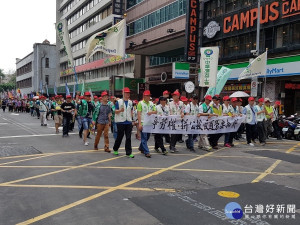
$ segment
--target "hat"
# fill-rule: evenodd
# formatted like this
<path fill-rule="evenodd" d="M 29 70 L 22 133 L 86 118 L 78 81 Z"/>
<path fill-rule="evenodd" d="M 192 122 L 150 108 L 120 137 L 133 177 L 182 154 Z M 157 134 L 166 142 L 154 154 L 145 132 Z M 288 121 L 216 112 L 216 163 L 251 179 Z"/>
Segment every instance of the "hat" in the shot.
<path fill-rule="evenodd" d="M 255 100 L 254 97 L 250 97 L 249 96 L 248 101 L 254 101 Z"/>
<path fill-rule="evenodd" d="M 188 101 L 188 98 L 184 97 L 186 96 L 181 96 L 180 100 L 184 102 Z"/>
<path fill-rule="evenodd" d="M 98 96 L 94 96 L 94 99 L 98 99 Z"/>
<path fill-rule="evenodd" d="M 91 96 L 90 91 L 89 93 L 88 91 L 83 94 L 86 96 Z"/>
<path fill-rule="evenodd" d="M 258 102 L 264 102 L 264 98 L 260 98 L 259 100 L 258 98 Z"/>
<path fill-rule="evenodd" d="M 279 101 L 275 101 L 276 106 L 277 105 L 281 105 L 281 102 Z"/>
<path fill-rule="evenodd" d="M 223 101 L 229 101 L 230 97 L 229 99 L 229 96 L 224 96 L 223 99 Z"/>
<path fill-rule="evenodd" d="M 234 97 L 234 98 L 231 99 L 232 102 L 234 102 L 238 101 L 238 99 Z"/>
<path fill-rule="evenodd" d="M 112 99 L 117 98 L 115 96 L 111 96 L 110 99 Z"/>
<path fill-rule="evenodd" d="M 151 96 L 151 94 L 149 90 L 145 90 L 143 93 L 144 96 Z"/>
<path fill-rule="evenodd" d="M 72 96 L 71 95 L 67 95 L 66 98 L 72 98 Z"/>
<path fill-rule="evenodd" d="M 175 95 L 180 96 L 180 93 L 178 91 L 174 91 L 172 94 L 172 96 Z"/>
<path fill-rule="evenodd" d="M 84 96 L 80 96 L 79 99 L 84 99 Z"/>
<path fill-rule="evenodd" d="M 60 96 L 59 95 L 55 95 L 55 98 L 60 98 Z"/>
<path fill-rule="evenodd" d="M 241 102 L 243 102 L 242 98 L 237 99 Z"/>
<path fill-rule="evenodd" d="M 205 100 L 210 100 L 211 101 L 212 100 L 212 96 L 210 95 L 206 95 L 205 98 Z"/>
<path fill-rule="evenodd" d="M 124 87 L 123 91 L 125 92 L 123 93 L 130 93 L 130 89 L 128 87 Z"/>
<path fill-rule="evenodd" d="M 104 90 L 101 94 L 101 97 L 106 96 L 108 96 L 108 93 L 105 91 Z"/>
<path fill-rule="evenodd" d="M 133 100 L 133 103 L 138 104 L 139 101 L 137 100 Z"/>
<path fill-rule="evenodd" d="M 156 97 L 155 102 L 158 102 L 159 100 L 159 98 L 157 98 Z"/>
<path fill-rule="evenodd" d="M 166 89 L 163 93 L 163 95 L 169 95 L 170 94 Z"/>
<path fill-rule="evenodd" d="M 269 98 L 265 98 L 265 102 L 272 102 Z"/>

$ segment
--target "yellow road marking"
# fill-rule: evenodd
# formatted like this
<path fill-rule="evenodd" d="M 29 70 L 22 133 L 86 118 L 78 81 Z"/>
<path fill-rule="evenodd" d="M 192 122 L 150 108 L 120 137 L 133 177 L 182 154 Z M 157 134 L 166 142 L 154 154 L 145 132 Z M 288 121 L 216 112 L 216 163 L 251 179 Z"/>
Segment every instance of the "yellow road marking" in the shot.
<path fill-rule="evenodd" d="M 300 175 L 300 173 L 272 173 L 272 175 L 286 176 L 290 176 L 297 175 L 295 176 Z"/>
<path fill-rule="evenodd" d="M 27 159 L 19 160 L 5 163 L 1 163 L 0 166 L 2 165 L 6 165 L 15 163 L 27 161 L 31 160 L 38 159 L 46 157 L 53 156 L 49 154 L 50 155 L 45 155 L 37 157 L 35 157 Z"/>
<path fill-rule="evenodd" d="M 235 192 L 229 191 L 219 191 L 218 194 L 219 196 L 227 198 L 237 198 L 241 195 L 240 194 Z"/>
<path fill-rule="evenodd" d="M 240 171 L 233 171 L 217 170 L 213 170 L 197 169 L 171 169 L 174 171 L 188 171 L 203 172 L 208 172 L 223 173 L 231 173 L 246 174 L 261 174 L 261 172 L 256 172 Z"/>
<path fill-rule="evenodd" d="M 299 144 L 295 145 L 286 151 L 287 154 L 292 152 L 293 151 L 297 148 Z"/>
<path fill-rule="evenodd" d="M 194 161 L 208 156 L 215 153 L 216 151 L 215 152 L 211 152 L 206 154 L 177 164 L 151 173 L 147 175 L 134 179 L 130 181 L 117 186 L 106 190 L 101 192 L 82 199 L 78 201 L 72 203 L 56 209 L 49 212 L 20 223 L 18 224 L 30 224 L 41 220 L 62 212 L 69 209 L 87 202 L 120 189 L 131 185 L 141 181 L 160 174 L 167 171 Z M 218 150 L 219 151 L 222 149 Z"/>
<path fill-rule="evenodd" d="M 282 160 L 278 160 L 270 166 L 266 171 L 261 174 L 255 179 L 250 183 L 255 183 L 260 181 L 261 180 L 269 174 L 271 174 L 271 173 L 278 165 Z"/>
<path fill-rule="evenodd" d="M 126 156 L 119 156 L 121 157 L 116 157 L 107 159 L 94 162 L 77 166 L 73 166 L 69 168 L 64 169 L 52 172 L 42 174 L 30 177 L 25 178 L 12 181 L 3 183 L 0 184 L 0 186 L 10 184 L 16 183 L 20 182 L 34 179 L 51 175 L 56 174 L 63 172 L 72 170 L 86 167 L 92 165 L 94 165 L 100 163 L 114 160 L 125 157 Z"/>
<path fill-rule="evenodd" d="M 18 184 L 9 184 L 7 185 L 3 185 L 1 186 L 10 187 L 17 187 L 36 188 L 56 188 L 75 189 L 104 189 L 104 190 L 113 188 L 115 187 L 109 186 L 81 186 L 75 185 L 77 186 L 69 185 L 36 185 Z M 119 188 L 120 190 L 139 191 L 157 191 L 172 192 L 176 192 L 176 190 L 175 189 L 161 188 L 149 188 L 131 187 L 122 187 L 124 188 Z"/>

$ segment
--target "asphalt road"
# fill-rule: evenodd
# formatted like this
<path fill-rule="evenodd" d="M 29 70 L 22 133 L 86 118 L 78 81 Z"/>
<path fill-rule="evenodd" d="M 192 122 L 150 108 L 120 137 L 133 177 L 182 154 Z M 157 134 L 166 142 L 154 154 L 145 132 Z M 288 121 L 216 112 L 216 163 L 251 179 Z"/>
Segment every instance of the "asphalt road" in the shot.
<path fill-rule="evenodd" d="M 300 224 L 300 165 L 300 142 L 269 139 L 266 146 L 249 147 L 243 142 L 236 142 L 234 148 L 224 148 L 210 153 L 197 149 L 196 153 L 191 153 L 181 144 L 176 145 L 180 152 L 166 156 L 154 152 L 153 136 L 149 141 L 152 156 L 151 160 L 138 153 L 139 141 L 135 139 L 135 129 L 132 135 L 132 142 L 135 159 L 125 157 L 124 142 L 119 156 L 103 152 L 103 139 L 100 140 L 99 151 L 93 151 L 93 136 L 89 146 L 84 146 L 75 129 L 68 138 L 62 138 L 60 134 L 55 134 L 54 122 L 50 120 L 47 127 L 40 127 L 40 121 L 27 114 L 0 113 L 0 120 L 0 225 L 17 224 L 73 224 L 77 225 L 110 224 L 150 225 L 163 224 L 171 225 L 194 224 L 206 225 L 241 224 Z M 243 212 L 241 219 L 231 219 L 232 211 L 240 208 Z M 110 133 L 110 147 L 115 142 Z M 219 142 L 220 146 L 223 138 Z"/>

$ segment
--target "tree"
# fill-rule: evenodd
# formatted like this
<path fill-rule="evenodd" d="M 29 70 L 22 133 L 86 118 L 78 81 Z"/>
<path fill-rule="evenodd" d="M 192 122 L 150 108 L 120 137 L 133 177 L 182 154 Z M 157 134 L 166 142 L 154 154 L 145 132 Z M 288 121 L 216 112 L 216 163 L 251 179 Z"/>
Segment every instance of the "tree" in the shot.
<path fill-rule="evenodd" d="M 0 85 L 5 77 L 5 73 L 4 75 L 3 69 L 0 68 Z"/>

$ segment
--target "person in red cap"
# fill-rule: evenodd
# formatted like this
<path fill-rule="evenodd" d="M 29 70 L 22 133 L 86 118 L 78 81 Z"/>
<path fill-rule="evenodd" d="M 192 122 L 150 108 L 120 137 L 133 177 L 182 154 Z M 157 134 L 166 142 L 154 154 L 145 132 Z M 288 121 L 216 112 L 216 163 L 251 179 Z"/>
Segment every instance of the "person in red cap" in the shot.
<path fill-rule="evenodd" d="M 73 113 L 75 109 L 75 105 L 72 102 L 72 97 L 71 95 L 67 95 L 66 98 L 66 102 L 65 102 L 61 105 L 61 109 L 63 116 L 63 133 L 62 137 L 68 137 L 69 135 L 69 133 L 70 123 L 73 117 Z"/>
<path fill-rule="evenodd" d="M 228 96 L 224 96 L 223 99 L 223 106 L 222 104 L 223 112 L 223 116 L 235 116 L 233 107 L 229 104 L 230 102 L 230 97 Z M 228 147 L 229 148 L 234 146 L 233 141 L 234 136 L 235 132 L 229 132 L 225 133 L 224 143 L 224 147 Z"/>
<path fill-rule="evenodd" d="M 181 116 L 183 119 L 184 115 L 184 109 L 185 107 L 183 102 L 179 100 L 180 96 L 180 94 L 178 90 L 177 90 L 172 93 L 173 102 L 172 100 L 169 104 L 170 110 L 170 115 L 174 115 Z M 170 152 L 173 153 L 178 152 L 177 148 L 176 150 L 176 144 L 178 140 L 181 144 L 183 142 L 182 137 L 182 135 L 178 134 L 171 134 L 170 147 Z"/>
<path fill-rule="evenodd" d="M 260 143 L 264 146 L 266 143 L 266 131 L 265 124 L 266 118 L 264 105 L 264 98 L 260 98 L 259 100 L 258 98 L 258 104 L 255 106 L 257 114 L 257 132 Z"/>
<path fill-rule="evenodd" d="M 91 101 L 91 93 L 87 91 L 87 92 L 84 93 L 84 99 L 80 101 L 76 101 L 79 106 L 78 114 L 81 115 L 82 124 L 83 132 L 83 141 L 85 146 L 89 146 L 89 142 L 87 142 L 87 138 L 88 138 L 90 124 L 92 123 L 92 113 L 94 109 L 94 107 Z"/>
<path fill-rule="evenodd" d="M 206 116 L 209 118 L 210 118 L 215 115 L 214 114 L 211 106 L 210 105 L 210 104 L 212 100 L 212 96 L 210 95 L 206 95 L 204 99 L 204 103 L 202 103 L 199 107 L 199 112 L 198 117 L 201 116 Z M 198 147 L 207 151 L 211 151 L 212 147 L 210 145 L 208 140 L 208 136 L 205 134 L 200 134 L 199 139 L 199 145 Z"/>
<path fill-rule="evenodd" d="M 267 139 L 270 137 L 273 132 L 273 128 L 272 123 L 274 115 L 272 105 L 271 107 L 271 103 L 272 101 L 268 98 L 263 99 L 265 100 L 265 104 L 266 122 L 265 120 L 266 131 Z"/>
<path fill-rule="evenodd" d="M 245 123 L 241 123 L 241 125 L 238 130 L 236 136 L 236 138 L 234 139 L 238 140 L 243 138 L 242 134 L 244 133 L 245 129 Z M 239 115 L 243 115 L 243 112 L 242 114 L 244 107 L 241 105 L 243 104 L 243 100 L 242 98 L 238 98 L 237 101 L 237 106 Z"/>
<path fill-rule="evenodd" d="M 169 104 L 169 98 L 170 92 L 167 90 L 166 89 L 163 93 L 163 98 L 164 96 L 167 100 L 167 104 Z"/>
<path fill-rule="evenodd" d="M 281 104 L 281 102 L 279 101 L 275 101 L 274 105 L 272 107 L 273 113 L 272 124 L 274 131 L 274 135 L 277 139 L 278 140 L 282 140 L 282 135 L 281 137 L 280 129 L 278 125 L 279 113 L 279 108 Z"/>
<path fill-rule="evenodd" d="M 59 132 L 59 128 L 62 123 L 63 118 L 62 117 L 61 109 L 61 105 L 59 101 L 60 97 L 59 95 L 56 95 L 54 100 L 51 106 L 51 110 L 54 116 L 54 120 L 55 124 L 56 134 L 60 133 Z"/>
<path fill-rule="evenodd" d="M 41 122 L 41 126 L 47 126 L 47 122 L 46 115 L 47 117 L 48 108 L 45 101 L 46 97 L 42 96 L 40 96 L 40 98 L 37 104 L 37 105 L 39 109 L 40 116 Z"/>
<path fill-rule="evenodd" d="M 215 95 L 212 97 L 212 101 L 210 105 L 215 116 L 221 116 L 223 115 L 223 111 L 222 106 L 220 103 L 221 99 L 219 95 Z M 218 145 L 218 141 L 223 134 L 221 133 L 215 133 L 213 134 L 209 134 L 209 139 L 210 145 L 211 145 L 213 149 L 219 149 Z"/>
<path fill-rule="evenodd" d="M 255 100 L 254 97 L 249 97 L 248 99 L 248 103 L 249 103 L 243 110 L 243 114 L 246 115 L 246 134 L 247 144 L 253 147 L 254 147 L 254 144 L 251 142 L 255 142 L 256 132 L 257 113 L 255 106 L 254 108 L 254 104 Z"/>
<path fill-rule="evenodd" d="M 105 144 L 104 151 L 110 153 L 109 146 L 109 135 L 108 137 L 109 128 L 111 125 L 111 113 L 112 115 L 111 107 L 108 103 L 108 93 L 105 91 L 101 92 L 102 102 L 98 105 L 94 111 L 93 116 L 93 120 L 92 122 L 95 127 L 96 124 L 97 133 L 94 144 L 94 150 L 98 150 L 98 145 L 103 132 L 104 134 L 104 140 Z"/>
<path fill-rule="evenodd" d="M 118 100 L 115 105 L 115 120 L 117 128 L 117 138 L 113 147 L 114 153 L 114 155 L 119 155 L 118 151 L 122 142 L 124 136 L 125 134 L 125 146 L 126 156 L 130 158 L 134 158 L 134 156 L 132 153 L 131 137 L 132 129 L 133 106 L 133 102 L 129 99 L 130 97 L 130 89 L 126 86 L 123 90 L 123 98 Z"/>
<path fill-rule="evenodd" d="M 141 142 L 139 148 L 140 152 L 146 155 L 144 156 L 150 159 L 151 157 L 147 142 L 148 141 L 150 137 L 150 133 L 147 133 L 143 132 L 143 124 L 145 116 L 148 115 L 156 114 L 156 108 L 154 104 L 150 100 L 150 98 L 151 94 L 149 90 L 145 90 L 143 94 L 143 100 L 139 102 L 138 107 L 137 105 L 138 117 L 139 129 L 141 132 Z"/>

